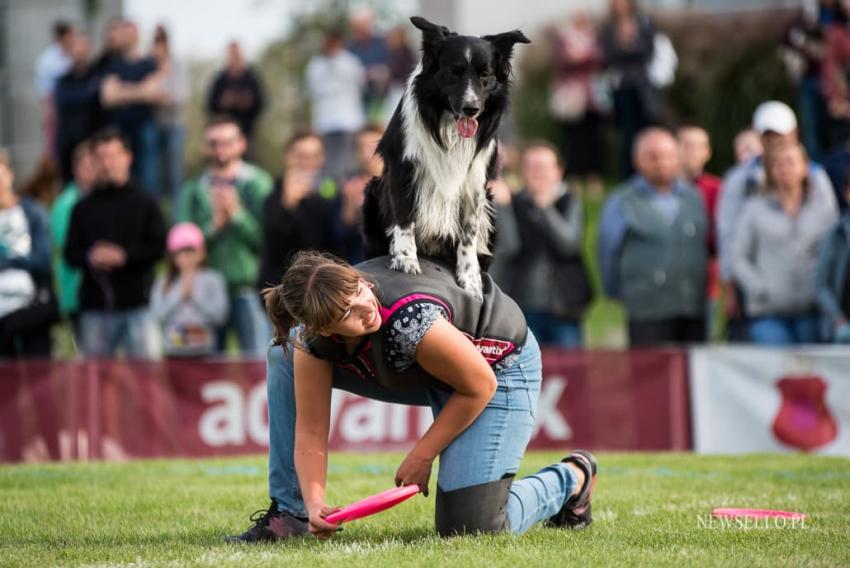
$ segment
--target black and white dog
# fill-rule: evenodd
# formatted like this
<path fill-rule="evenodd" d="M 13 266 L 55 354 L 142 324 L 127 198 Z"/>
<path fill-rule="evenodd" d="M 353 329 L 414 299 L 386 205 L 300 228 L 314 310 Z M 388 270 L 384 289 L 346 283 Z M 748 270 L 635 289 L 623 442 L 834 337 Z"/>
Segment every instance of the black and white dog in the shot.
<path fill-rule="evenodd" d="M 402 98 L 378 147 L 385 164 L 382 177 L 371 180 L 364 201 L 364 230 L 367 257 L 390 254 L 392 269 L 414 274 L 421 272 L 416 253 L 455 260 L 457 282 L 472 294 L 482 298 L 481 262 L 489 258 L 493 231 L 492 211 L 486 185 L 497 176 L 497 129 L 508 104 L 512 52 L 516 43 L 530 43 L 519 30 L 479 38 L 459 35 L 419 17 L 410 20 L 422 33 L 422 61 L 411 74 Z"/>

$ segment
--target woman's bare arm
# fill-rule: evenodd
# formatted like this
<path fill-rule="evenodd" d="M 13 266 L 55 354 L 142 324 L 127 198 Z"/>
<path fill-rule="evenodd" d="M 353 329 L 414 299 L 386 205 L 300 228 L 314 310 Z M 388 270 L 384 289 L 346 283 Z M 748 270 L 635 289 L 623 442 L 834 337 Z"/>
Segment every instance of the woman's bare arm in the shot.
<path fill-rule="evenodd" d="M 497 386 L 496 378 L 492 369 L 470 340 L 441 316 L 434 323 L 419 343 L 416 352 L 416 361 L 426 371 L 455 390 L 433 424 L 418 442 L 405 459 L 396 474 L 396 482 L 402 484 L 418 484 L 424 494 L 429 493 L 427 488 L 432 461 L 444 449 L 476 419 L 492 398 Z"/>
<path fill-rule="evenodd" d="M 304 503 L 310 518 L 310 530 L 320 538 L 329 536 L 336 530 L 336 526 L 324 522 L 322 518 L 326 508 L 324 502 L 327 467 L 327 453 L 333 373 L 333 368 L 330 362 L 319 359 L 300 349 L 295 348 L 294 353 L 294 367 L 296 410 L 295 446 L 294 453 L 295 466 L 302 492 Z"/>

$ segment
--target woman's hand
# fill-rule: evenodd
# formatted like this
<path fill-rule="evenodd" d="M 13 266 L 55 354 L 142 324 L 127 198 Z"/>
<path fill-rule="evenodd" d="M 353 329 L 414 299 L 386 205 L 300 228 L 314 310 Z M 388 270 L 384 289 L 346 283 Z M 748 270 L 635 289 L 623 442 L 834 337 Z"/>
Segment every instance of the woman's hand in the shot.
<path fill-rule="evenodd" d="M 417 484 L 424 495 L 428 496 L 428 483 L 433 460 L 478 417 L 495 394 L 497 387 L 497 379 L 492 369 L 473 343 L 463 334 L 443 317 L 438 317 L 416 347 L 416 361 L 428 373 L 443 382 L 454 390 L 428 430 L 417 443 L 413 450 L 408 454 L 396 473 L 396 484 Z"/>
<path fill-rule="evenodd" d="M 323 504 L 319 504 L 310 508 L 309 512 L 308 527 L 310 532 L 320 540 L 324 540 L 329 538 L 335 534 L 341 528 L 339 524 L 332 524 L 325 521 L 325 517 L 334 512 L 339 510 L 339 507 L 330 507 Z"/>
<path fill-rule="evenodd" d="M 428 486 L 433 462 L 433 458 L 416 455 L 414 448 L 406 457 L 398 469 L 395 476 L 395 482 L 397 486 L 418 485 L 421 493 L 427 497 L 428 495 Z"/>

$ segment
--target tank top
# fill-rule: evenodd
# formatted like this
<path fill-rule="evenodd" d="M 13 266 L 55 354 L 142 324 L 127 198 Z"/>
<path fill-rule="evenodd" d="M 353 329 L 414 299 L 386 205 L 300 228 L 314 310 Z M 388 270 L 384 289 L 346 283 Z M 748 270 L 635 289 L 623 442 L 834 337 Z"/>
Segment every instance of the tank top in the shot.
<path fill-rule="evenodd" d="M 420 257 L 421 274 L 412 275 L 388 269 L 388 257 L 377 257 L 354 266 L 377 284 L 375 289 L 381 308 L 382 325 L 379 330 L 365 337 L 350 355 L 341 339 L 322 336 L 301 338 L 302 347 L 316 357 L 333 362 L 336 366 L 361 378 L 395 389 L 449 388 L 418 365 L 413 358 L 416 346 L 439 315 L 444 317 L 471 341 L 489 364 L 497 370 L 513 366 L 526 340 L 527 328 L 524 316 L 518 305 L 497 286 L 488 274 L 483 273 L 483 301 L 475 298 L 456 283 L 453 268 L 440 261 Z"/>

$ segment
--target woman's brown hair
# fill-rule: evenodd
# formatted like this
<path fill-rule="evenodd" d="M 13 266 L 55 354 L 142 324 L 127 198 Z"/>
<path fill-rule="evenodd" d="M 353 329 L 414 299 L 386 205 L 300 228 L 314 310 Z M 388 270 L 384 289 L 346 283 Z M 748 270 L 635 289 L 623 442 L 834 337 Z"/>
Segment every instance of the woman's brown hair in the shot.
<path fill-rule="evenodd" d="M 266 309 L 274 328 L 275 342 L 286 347 L 290 342 L 289 336 L 291 329 L 300 323 L 304 324 L 307 335 L 317 335 L 331 324 L 340 319 L 348 308 L 353 295 L 357 293 L 360 280 L 370 280 L 359 271 L 333 255 L 311 251 L 298 252 L 293 258 L 281 281 L 277 286 L 267 287 L 262 292 Z"/>

